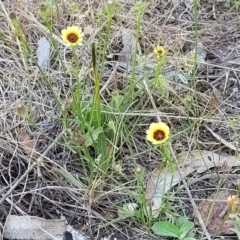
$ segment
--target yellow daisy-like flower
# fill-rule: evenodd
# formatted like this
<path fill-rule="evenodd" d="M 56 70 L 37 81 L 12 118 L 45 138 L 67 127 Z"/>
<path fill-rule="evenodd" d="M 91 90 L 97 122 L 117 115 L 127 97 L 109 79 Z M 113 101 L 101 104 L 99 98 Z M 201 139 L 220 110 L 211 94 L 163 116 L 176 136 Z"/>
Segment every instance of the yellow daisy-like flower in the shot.
<path fill-rule="evenodd" d="M 235 207 L 238 203 L 238 196 L 236 195 L 231 195 L 229 196 L 228 196 L 227 200 L 227 204 L 231 207 Z"/>
<path fill-rule="evenodd" d="M 166 141 L 169 137 L 169 133 L 170 131 L 168 126 L 163 122 L 158 122 L 160 123 L 151 123 L 148 130 L 146 130 L 147 137 L 147 141 L 148 140 L 154 144 L 160 144 Z"/>
<path fill-rule="evenodd" d="M 84 34 L 80 28 L 76 26 L 70 26 L 72 27 L 67 27 L 67 29 L 63 29 L 61 32 L 62 39 L 65 41 L 68 46 L 71 46 L 82 45 L 82 42 Z"/>
<path fill-rule="evenodd" d="M 165 54 L 165 50 L 163 46 L 157 46 L 154 50 L 154 54 L 155 54 L 157 58 L 163 57 Z"/>

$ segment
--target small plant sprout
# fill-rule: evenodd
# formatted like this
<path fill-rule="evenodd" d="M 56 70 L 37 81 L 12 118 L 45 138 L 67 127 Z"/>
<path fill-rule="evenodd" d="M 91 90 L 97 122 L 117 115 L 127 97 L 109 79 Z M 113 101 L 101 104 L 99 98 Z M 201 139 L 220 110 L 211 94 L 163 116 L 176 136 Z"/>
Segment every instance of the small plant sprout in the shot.
<path fill-rule="evenodd" d="M 110 15 L 111 18 L 114 14 L 116 10 L 116 2 L 112 0 L 108 0 L 110 1 L 107 1 L 107 3 L 105 7 L 106 12 Z"/>
<path fill-rule="evenodd" d="M 158 57 L 158 59 L 163 57 L 165 54 L 165 50 L 163 46 L 158 46 L 154 49 L 154 53 L 156 57 L 157 59 Z"/>
<path fill-rule="evenodd" d="M 165 142 L 169 137 L 169 128 L 164 122 L 160 122 L 158 123 L 151 123 L 149 127 L 146 132 L 147 136 L 147 140 L 153 143 L 154 144 L 161 144 Z"/>
<path fill-rule="evenodd" d="M 73 13 L 77 13 L 78 11 L 78 4 L 74 2 L 70 3 L 69 7 Z"/>
<path fill-rule="evenodd" d="M 227 204 L 231 207 L 236 206 L 238 202 L 238 196 L 236 195 L 231 195 L 229 196 L 228 196 L 227 200 Z"/>
<path fill-rule="evenodd" d="M 240 239 L 240 226 L 239 209 L 239 200 L 238 195 L 229 195 L 227 199 L 227 204 L 230 208 L 230 212 L 228 217 L 229 217 L 230 220 L 235 221 L 234 228 L 231 228 L 232 231 L 237 234 L 238 239 Z"/>
<path fill-rule="evenodd" d="M 165 50 L 163 46 L 157 46 L 153 51 L 155 55 L 157 61 L 156 68 L 156 73 L 154 83 L 154 88 L 160 88 L 161 94 L 164 95 L 166 94 L 165 87 L 164 78 L 162 74 L 162 70 L 163 66 L 166 61 L 165 60 Z"/>
<path fill-rule="evenodd" d="M 231 211 L 234 212 L 238 212 L 238 209 L 239 199 L 237 195 L 229 195 L 227 199 L 227 203 L 230 208 L 231 206 Z"/>
<path fill-rule="evenodd" d="M 80 45 L 81 47 L 84 34 L 80 28 L 76 26 L 70 26 L 72 27 L 67 27 L 67 28 L 62 30 L 61 32 L 62 34 L 62 38 L 67 45 L 70 46 L 75 47 L 73 46 Z"/>
<path fill-rule="evenodd" d="M 113 168 L 115 171 L 115 172 L 120 173 L 122 173 L 122 165 L 118 163 L 114 165 Z"/>
<path fill-rule="evenodd" d="M 22 103 L 20 102 L 16 104 L 15 111 L 17 115 L 23 118 L 27 117 L 27 111 L 28 113 L 27 107 Z"/>

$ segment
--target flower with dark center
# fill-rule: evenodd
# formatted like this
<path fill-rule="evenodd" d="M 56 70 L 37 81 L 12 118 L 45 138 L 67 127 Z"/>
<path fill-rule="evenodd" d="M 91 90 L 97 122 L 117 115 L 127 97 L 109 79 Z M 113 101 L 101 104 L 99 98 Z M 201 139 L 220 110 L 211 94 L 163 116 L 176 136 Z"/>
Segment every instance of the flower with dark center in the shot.
<path fill-rule="evenodd" d="M 154 54 L 155 54 L 157 58 L 163 57 L 165 54 L 165 50 L 163 46 L 157 46 L 154 50 Z"/>
<path fill-rule="evenodd" d="M 166 141 L 169 137 L 169 133 L 170 131 L 168 126 L 163 122 L 158 122 L 160 123 L 151 123 L 147 131 L 146 132 L 147 136 L 147 140 L 148 140 L 154 144 L 160 144 Z"/>
<path fill-rule="evenodd" d="M 82 45 L 83 36 L 84 36 L 83 32 L 82 31 L 79 27 L 75 26 L 70 26 L 72 27 L 67 27 L 67 29 L 63 29 L 61 32 L 62 34 L 62 38 L 67 45 L 70 46 Z"/>

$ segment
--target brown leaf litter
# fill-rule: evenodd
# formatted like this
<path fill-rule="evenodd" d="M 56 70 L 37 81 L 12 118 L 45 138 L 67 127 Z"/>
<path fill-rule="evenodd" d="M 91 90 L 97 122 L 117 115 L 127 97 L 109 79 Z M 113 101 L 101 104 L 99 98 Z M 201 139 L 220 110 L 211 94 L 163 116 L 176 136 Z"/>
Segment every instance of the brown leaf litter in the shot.
<path fill-rule="evenodd" d="M 28 155 L 36 155 L 35 148 L 37 141 L 29 136 L 26 132 L 25 130 L 20 130 L 20 132 L 18 134 L 18 140 L 20 145 L 24 152 Z"/>
<path fill-rule="evenodd" d="M 229 212 L 227 201 L 228 196 L 232 195 L 236 193 L 237 192 L 229 190 L 225 189 L 227 190 L 222 190 L 216 193 L 214 193 L 201 203 L 198 207 L 198 209 L 201 215 L 202 219 L 203 219 L 210 234 L 225 235 L 233 234 L 233 231 L 230 229 L 233 228 L 236 221 L 235 220 L 231 220 L 228 218 Z M 194 220 L 195 224 L 199 224 L 197 216 L 193 213 Z"/>

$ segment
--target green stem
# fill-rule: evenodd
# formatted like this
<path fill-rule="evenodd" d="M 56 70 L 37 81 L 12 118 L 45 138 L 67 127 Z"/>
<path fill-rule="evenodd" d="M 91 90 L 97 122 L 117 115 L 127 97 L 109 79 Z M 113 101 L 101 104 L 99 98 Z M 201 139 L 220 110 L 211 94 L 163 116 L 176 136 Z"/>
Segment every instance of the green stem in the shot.
<path fill-rule="evenodd" d="M 93 111 L 91 117 L 91 123 L 93 120 L 93 115 L 94 117 L 95 108 L 97 111 L 97 119 L 99 129 L 101 126 L 101 109 L 100 92 L 100 80 L 99 80 L 97 67 L 96 60 L 95 43 L 93 43 L 92 48 L 92 57 L 93 71 L 95 88 L 95 92 L 93 106 Z"/>
<path fill-rule="evenodd" d="M 196 78 L 197 62 L 197 57 L 198 41 L 198 1 L 196 0 L 194 0 L 194 20 L 195 36 L 195 51 L 194 64 L 193 73 L 194 89 L 194 99 L 196 103 L 197 104 L 193 106 L 198 106 L 198 101 L 196 93 L 197 92 L 196 85 Z M 197 109 L 195 109 L 195 114 L 197 113 Z"/>

